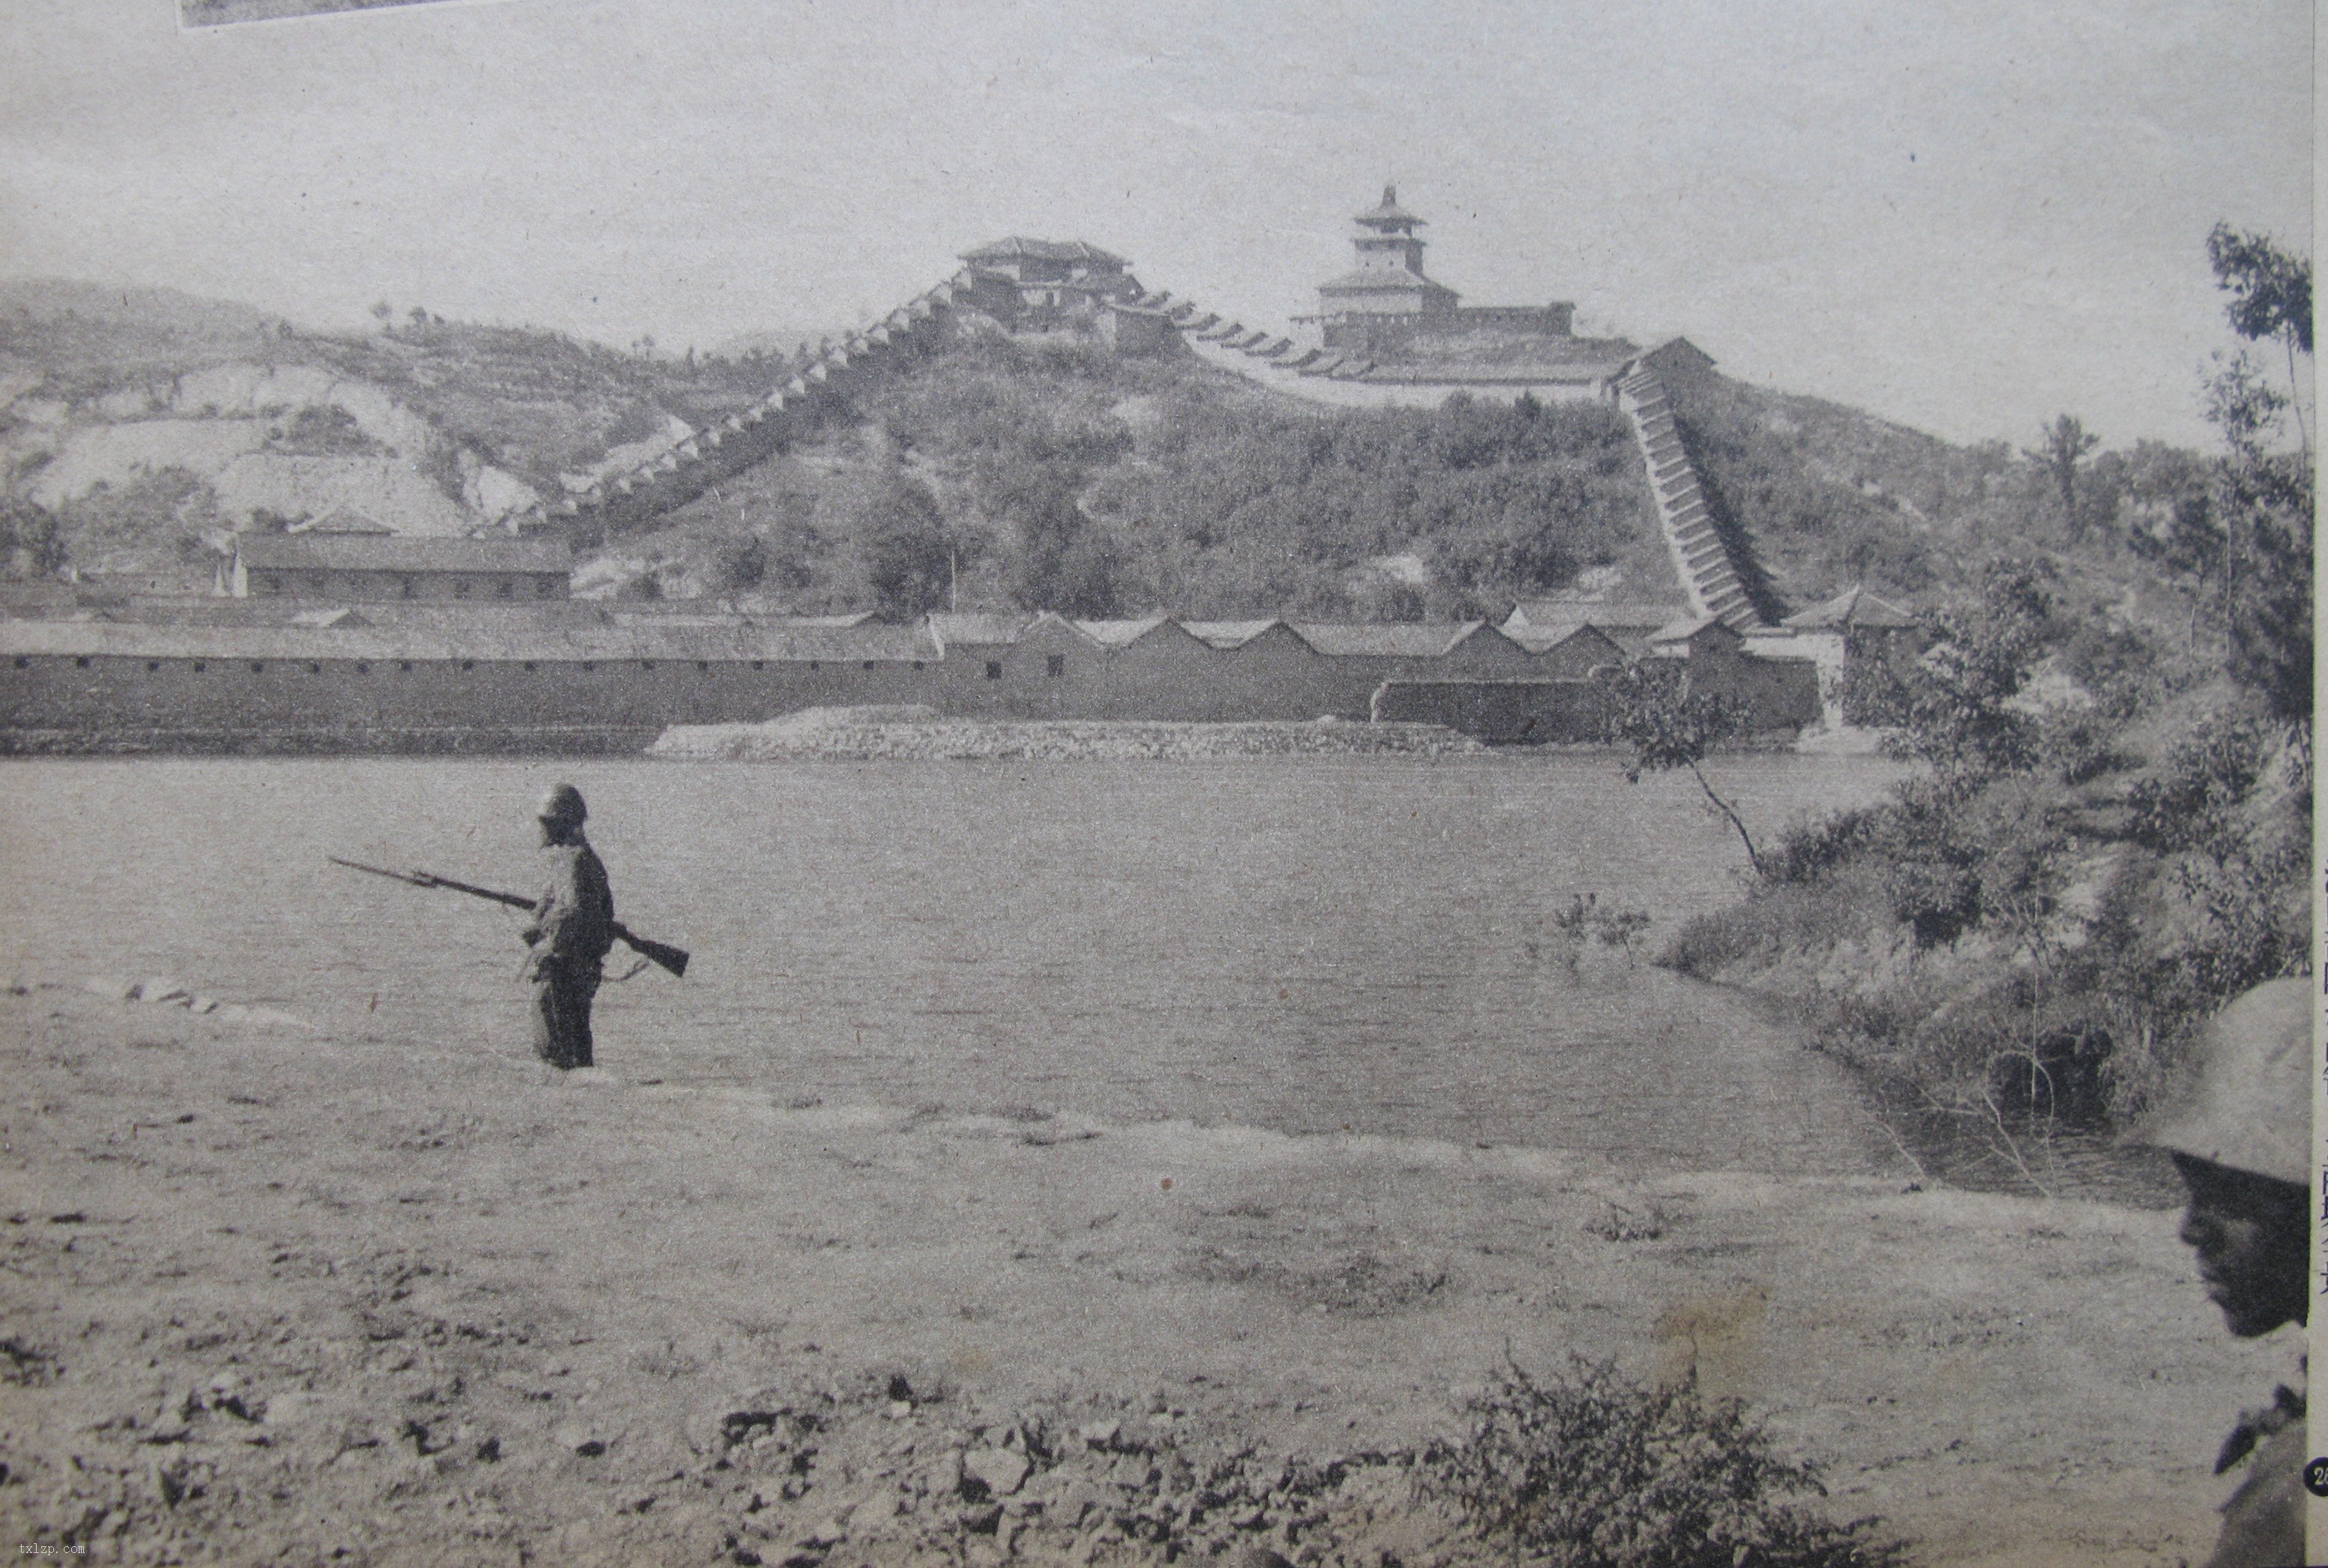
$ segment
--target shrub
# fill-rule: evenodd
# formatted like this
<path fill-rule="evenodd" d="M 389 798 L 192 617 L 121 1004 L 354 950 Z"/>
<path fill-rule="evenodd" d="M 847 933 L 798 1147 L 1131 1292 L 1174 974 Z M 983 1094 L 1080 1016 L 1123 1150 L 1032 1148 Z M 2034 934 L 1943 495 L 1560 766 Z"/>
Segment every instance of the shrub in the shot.
<path fill-rule="evenodd" d="M 1421 1474 L 1425 1491 L 1452 1507 L 1481 1542 L 1509 1550 L 1513 1559 L 1570 1568 L 1739 1568 L 1746 1564 L 1826 1568 L 1898 1563 L 1899 1546 L 1874 1535 L 1871 1520 L 1837 1525 L 1789 1499 L 1825 1495 L 1811 1464 L 1784 1458 L 1737 1400 L 1703 1398 L 1693 1377 L 1662 1388 L 1635 1385 L 1609 1365 L 1572 1354 L 1567 1368 L 1539 1380 L 1514 1362 L 1468 1408 L 1473 1425 L 1464 1440 L 1436 1444 L 1425 1452 Z"/>
<path fill-rule="evenodd" d="M 1813 882 L 1851 859 L 1864 846 L 1877 825 L 1879 812 L 1873 809 L 1856 809 L 1837 813 L 1796 826 L 1782 834 L 1774 850 L 1765 855 L 1765 875 L 1771 882 L 1789 884 Z"/>
<path fill-rule="evenodd" d="M 1793 951 L 1816 951 L 1847 939 L 1881 936 L 1883 925 L 1867 895 L 1868 875 L 1861 873 L 1815 886 L 1766 884 L 1751 900 L 1699 914 L 1688 920 L 1658 957 L 1657 964 L 1700 979 L 1715 979 L 1728 966 L 1745 961 L 1769 962 Z"/>

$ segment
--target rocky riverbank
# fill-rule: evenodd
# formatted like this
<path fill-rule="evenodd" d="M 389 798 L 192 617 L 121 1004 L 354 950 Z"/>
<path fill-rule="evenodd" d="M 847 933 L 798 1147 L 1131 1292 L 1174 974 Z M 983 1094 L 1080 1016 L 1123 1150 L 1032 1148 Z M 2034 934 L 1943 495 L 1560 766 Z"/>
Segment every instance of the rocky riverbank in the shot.
<path fill-rule="evenodd" d="M 925 706 L 813 708 L 759 724 L 671 726 L 648 750 L 649 756 L 679 761 L 909 760 L 921 761 L 1180 761 L 1244 756 L 1347 755 L 1440 756 L 1477 754 L 1488 749 L 1478 741 L 1437 724 L 1361 724 L 1344 722 L 1195 723 L 1147 722 L 981 720 L 948 718 Z"/>
<path fill-rule="evenodd" d="M 0 1069 L 9 1085 L 0 1162 L 7 1312 L 0 1421 L 0 1522 L 13 1536 L 123 1562 L 721 1562 L 835 1568 L 907 1563 L 1228 1561 L 1272 1551 L 1302 1565 L 1451 1563 L 1469 1550 L 1410 1489 L 1411 1463 L 1509 1356 L 1541 1370 L 1576 1351 L 1746 1398 L 1788 1448 L 1824 1465 L 1833 1516 L 1882 1515 L 1929 1563 L 2164 1564 L 2203 1554 L 2223 1487 L 2206 1463 L 2233 1415 L 2291 1371 L 2296 1346 L 2231 1342 L 2198 1291 L 2169 1211 L 1921 1190 L 1905 1178 L 1777 1178 L 1724 1171 L 1618 1181 L 1557 1151 L 1109 1120 L 1045 1106 L 821 1105 L 760 1089 L 628 1077 L 612 1031 L 598 1069 L 561 1077 L 465 1040 L 413 1038 L 383 1013 L 351 1032 L 268 1026 L 157 985 L 136 1000 L 30 977 L 0 997 Z"/>

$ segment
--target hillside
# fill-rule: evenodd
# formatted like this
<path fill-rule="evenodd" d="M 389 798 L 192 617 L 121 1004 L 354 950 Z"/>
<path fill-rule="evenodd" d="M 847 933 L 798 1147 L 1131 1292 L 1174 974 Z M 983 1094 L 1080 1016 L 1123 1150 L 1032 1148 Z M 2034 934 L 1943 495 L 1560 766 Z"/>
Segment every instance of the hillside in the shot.
<path fill-rule="evenodd" d="M 2203 503 L 2209 486 L 2208 462 L 2200 454 L 2151 442 L 2094 454 L 2079 467 L 2073 527 L 2053 479 L 2025 453 L 2000 440 L 1964 447 L 1823 399 L 1761 389 L 1718 377 L 1671 388 L 1679 423 L 1712 504 L 1748 537 L 1779 600 L 1795 607 L 1816 602 L 1855 583 L 1910 609 L 1927 609 L 1972 594 L 1987 563 L 2001 557 L 2042 560 L 2051 574 L 2050 591 L 2068 604 L 2138 629 L 2164 647 L 2190 639 L 2192 584 L 2158 565 L 2156 545 L 2180 509 Z"/>
<path fill-rule="evenodd" d="M 806 611 L 870 608 L 904 615 L 953 599 L 963 607 L 1401 618 L 1499 614 L 1514 599 L 1583 584 L 1637 598 L 1673 593 L 1633 449 L 1614 412 L 1594 404 L 1508 407 L 1456 400 L 1439 411 L 1322 409 L 1177 355 L 1128 360 L 1072 336 L 1015 341 L 970 318 L 934 352 L 867 386 L 803 443 L 646 527 L 615 537 L 582 572 L 585 590 L 665 596 L 753 592 Z M 34 280 L 0 285 L 0 451 L 8 496 L 54 518 L 44 560 L 207 581 L 205 536 L 350 509 L 411 530 L 467 532 L 650 454 L 746 406 L 791 372 L 789 357 L 754 346 L 731 358 L 619 350 L 549 331 L 446 322 L 415 308 L 363 334 L 314 333 L 255 310 L 164 292 Z M 2148 446 L 2091 460 L 2074 539 L 2042 471 L 2002 443 L 1961 448 L 1833 404 L 1711 379 L 1675 392 L 1682 425 L 1714 504 L 1759 548 L 1779 605 L 1801 606 L 1859 582 L 1911 606 L 1960 593 L 1988 555 L 2043 548 L 2076 602 L 2116 606 L 2163 637 L 2191 608 L 2126 541 L 2204 480 L 2194 456 Z"/>
<path fill-rule="evenodd" d="M 901 614 L 937 605 L 952 588 L 964 609 L 1017 606 L 1095 616 L 1167 609 L 1197 615 L 1290 613 L 1421 619 L 1567 584 L 1589 568 L 1655 594 L 1669 577 L 1625 425 L 1606 407 L 1458 407 L 1432 413 L 1320 411 L 1180 356 L 1126 359 L 1073 339 L 1020 343 L 972 325 L 943 350 L 861 393 L 849 413 L 778 461 L 737 476 L 618 547 L 698 591 L 759 587 L 819 610 L 873 606 Z"/>
<path fill-rule="evenodd" d="M 86 571 L 176 574 L 192 586 L 210 576 L 205 535 L 352 509 L 409 532 L 457 533 L 489 525 L 622 457 L 626 445 L 648 451 L 747 400 L 784 363 L 763 357 L 693 361 L 614 350 L 549 332 L 447 322 L 417 311 L 370 335 L 318 334 L 248 308 L 161 290 L 114 290 L 52 279 L 0 282 L 0 468 L 11 504 L 30 503 L 53 519 L 66 559 Z"/>

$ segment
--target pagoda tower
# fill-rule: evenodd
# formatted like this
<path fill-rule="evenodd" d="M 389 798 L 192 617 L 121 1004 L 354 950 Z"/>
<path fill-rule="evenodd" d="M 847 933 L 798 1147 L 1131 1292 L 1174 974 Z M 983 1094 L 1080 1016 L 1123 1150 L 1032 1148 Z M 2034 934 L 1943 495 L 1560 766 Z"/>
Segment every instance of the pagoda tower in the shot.
<path fill-rule="evenodd" d="M 1360 231 L 1353 240 L 1360 269 L 1402 268 L 1418 277 L 1423 276 L 1422 253 L 1426 243 L 1413 232 L 1426 221 L 1403 210 L 1398 203 L 1394 184 L 1385 184 L 1379 206 L 1354 219 Z"/>
<path fill-rule="evenodd" d="M 1415 330 L 1445 322 L 1456 315 L 1459 294 L 1424 275 L 1422 257 L 1426 243 L 1414 232 L 1425 221 L 1400 207 L 1394 185 L 1385 185 L 1380 204 L 1355 218 L 1358 231 L 1352 241 L 1356 255 L 1357 269 L 1320 285 L 1319 315 L 1324 346 L 1333 349 L 1362 349 L 1378 352 L 1396 350 L 1411 338 Z"/>

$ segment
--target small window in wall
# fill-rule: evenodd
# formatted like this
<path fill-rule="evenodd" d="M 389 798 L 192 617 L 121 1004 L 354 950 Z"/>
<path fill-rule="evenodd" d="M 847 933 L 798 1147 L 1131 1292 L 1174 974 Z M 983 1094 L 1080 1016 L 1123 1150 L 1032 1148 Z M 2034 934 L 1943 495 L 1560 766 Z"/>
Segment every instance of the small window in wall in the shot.
<path fill-rule="evenodd" d="M 989 660 L 985 662 L 984 672 L 985 678 L 990 681 L 998 681 L 1002 678 L 1003 667 L 1000 660 Z"/>
<path fill-rule="evenodd" d="M 77 668 L 87 668 L 90 667 L 91 659 L 87 656 L 76 657 L 75 663 Z"/>
<path fill-rule="evenodd" d="M 821 660 L 812 659 L 808 662 L 808 668 L 812 671 L 816 671 L 821 669 Z"/>
<path fill-rule="evenodd" d="M 876 668 L 876 660 L 868 659 L 863 661 L 863 668 L 869 671 Z"/>
<path fill-rule="evenodd" d="M 16 668 L 24 669 L 29 667 L 29 658 L 24 656 L 17 656 L 14 662 Z"/>
<path fill-rule="evenodd" d="M 355 666 L 355 672 L 360 675 L 368 675 L 371 671 L 371 665 L 367 662 L 359 661 Z"/>
<path fill-rule="evenodd" d="M 465 659 L 460 662 L 460 669 L 464 672 L 470 672 L 474 670 L 474 660 Z"/>
<path fill-rule="evenodd" d="M 206 670 L 206 662 L 198 660 L 193 663 L 192 667 L 195 673 L 201 673 Z"/>
<path fill-rule="evenodd" d="M 504 599 L 514 598 L 515 585 L 514 581 L 506 579 L 497 583 L 495 590 L 497 596 Z"/>
<path fill-rule="evenodd" d="M 537 666 L 535 661 L 528 660 L 521 663 L 521 670 L 530 673 L 536 671 Z"/>
<path fill-rule="evenodd" d="M 1046 674 L 1048 678 L 1063 678 L 1065 669 L 1065 657 L 1060 654 L 1047 655 Z"/>
<path fill-rule="evenodd" d="M 765 661 L 758 659 L 755 659 L 750 662 L 750 667 L 755 671 L 759 671 L 765 669 Z"/>
<path fill-rule="evenodd" d="M 147 661 L 147 671 L 152 672 L 158 672 L 162 667 L 161 660 L 156 659 Z"/>
<path fill-rule="evenodd" d="M 912 666 L 913 669 L 916 671 L 922 671 L 925 667 L 925 661 L 917 659 L 913 661 Z"/>
<path fill-rule="evenodd" d="M 263 673 L 265 667 L 263 661 L 253 661 L 249 667 L 253 674 Z"/>
<path fill-rule="evenodd" d="M 700 673 L 709 673 L 711 667 L 709 660 L 699 660 L 697 667 Z"/>
<path fill-rule="evenodd" d="M 581 667 L 585 672 L 594 672 L 597 667 L 595 661 L 584 661 Z"/>
<path fill-rule="evenodd" d="M 400 673 L 411 673 L 414 667 L 411 661 L 407 660 L 399 662 L 399 668 Z"/>
<path fill-rule="evenodd" d="M 404 577 L 401 582 L 401 596 L 408 600 L 417 597 L 417 581 L 410 577 Z"/>
<path fill-rule="evenodd" d="M 322 675 L 323 667 L 320 662 L 311 662 L 308 666 L 311 675 Z"/>
<path fill-rule="evenodd" d="M 654 668 L 653 661 L 646 659 L 641 659 L 640 664 L 641 670 L 651 670 Z"/>

